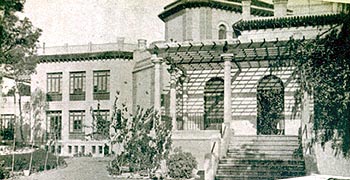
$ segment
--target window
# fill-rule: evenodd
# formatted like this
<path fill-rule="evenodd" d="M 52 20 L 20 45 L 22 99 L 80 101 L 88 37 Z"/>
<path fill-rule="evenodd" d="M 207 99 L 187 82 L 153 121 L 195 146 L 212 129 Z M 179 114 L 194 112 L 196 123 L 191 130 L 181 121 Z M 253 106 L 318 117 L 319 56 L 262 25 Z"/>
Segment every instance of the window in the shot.
<path fill-rule="evenodd" d="M 110 93 L 108 92 L 110 91 L 109 88 L 110 71 L 108 70 L 104 71 L 94 71 L 93 74 L 93 96 L 94 100 L 109 100 Z"/>
<path fill-rule="evenodd" d="M 102 154 L 103 152 L 103 147 L 102 146 L 98 146 L 99 148 L 99 154 Z"/>
<path fill-rule="evenodd" d="M 94 110 L 94 118 L 93 120 L 96 125 L 95 129 L 94 130 L 97 134 L 101 135 L 106 138 L 109 136 L 110 123 L 109 118 L 109 110 Z"/>
<path fill-rule="evenodd" d="M 85 72 L 71 72 L 70 75 L 70 100 L 73 101 L 85 100 L 85 89 L 86 77 Z"/>
<path fill-rule="evenodd" d="M 72 153 L 72 146 L 68 146 L 68 153 Z"/>
<path fill-rule="evenodd" d="M 69 111 L 69 133 L 70 131 L 69 135 L 70 139 L 83 139 L 84 137 L 84 130 L 83 125 L 85 117 L 85 111 Z"/>
<path fill-rule="evenodd" d="M 47 76 L 47 100 L 50 101 L 61 101 L 62 99 L 62 73 L 48 73 Z"/>
<path fill-rule="evenodd" d="M 0 119 L 0 136 L 2 136 L 2 139 L 5 140 L 13 140 L 14 131 L 15 115 L 13 114 L 1 114 Z"/>
<path fill-rule="evenodd" d="M 57 153 L 60 154 L 61 154 L 61 147 L 62 149 L 61 145 L 58 145 L 57 149 Z"/>
<path fill-rule="evenodd" d="M 85 146 L 81 146 L 81 153 L 84 154 L 85 154 Z"/>
<path fill-rule="evenodd" d="M 51 147 L 51 153 L 55 153 L 55 146 L 53 144 Z"/>
<path fill-rule="evenodd" d="M 223 39 L 227 39 L 226 34 L 227 36 L 227 29 L 225 25 L 220 25 L 219 28 L 219 32 L 218 30 L 219 38 L 218 36 L 219 40 Z"/>
<path fill-rule="evenodd" d="M 95 154 L 96 152 L 96 146 L 92 146 L 92 153 Z"/>
<path fill-rule="evenodd" d="M 74 151 L 76 155 L 78 152 L 78 146 L 74 146 Z"/>
<path fill-rule="evenodd" d="M 48 130 L 48 134 L 50 138 L 50 139 L 55 140 L 61 140 L 62 122 L 62 112 L 60 111 L 48 111 L 47 114 L 47 124 L 49 128 Z"/>

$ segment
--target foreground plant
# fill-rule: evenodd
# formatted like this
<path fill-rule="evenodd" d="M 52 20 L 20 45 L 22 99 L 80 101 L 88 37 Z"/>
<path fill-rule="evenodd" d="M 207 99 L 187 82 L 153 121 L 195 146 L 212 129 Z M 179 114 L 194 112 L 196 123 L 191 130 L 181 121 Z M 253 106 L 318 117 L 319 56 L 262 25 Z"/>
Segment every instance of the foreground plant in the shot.
<path fill-rule="evenodd" d="M 171 132 L 172 126 L 170 121 L 162 121 L 158 113 L 152 108 L 147 109 L 137 108 L 135 115 L 130 114 L 125 104 L 121 104 L 121 107 L 118 107 L 118 98 L 119 94 L 117 94 L 114 105 L 111 122 L 111 127 L 114 132 L 110 139 L 113 144 L 120 144 L 122 152 L 111 162 L 108 168 L 110 174 L 117 175 L 121 174 L 123 170 L 128 170 L 134 173 L 144 175 L 152 176 L 160 166 L 162 160 L 166 159 L 169 153 L 171 146 Z"/>

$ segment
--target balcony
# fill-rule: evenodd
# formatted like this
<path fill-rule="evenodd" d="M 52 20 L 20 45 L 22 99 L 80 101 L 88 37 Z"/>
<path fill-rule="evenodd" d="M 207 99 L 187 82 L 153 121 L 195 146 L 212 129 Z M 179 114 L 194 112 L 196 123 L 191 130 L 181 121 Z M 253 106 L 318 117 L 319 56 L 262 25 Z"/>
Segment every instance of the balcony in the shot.
<path fill-rule="evenodd" d="M 75 92 L 71 94 L 70 95 L 70 101 L 84 101 L 85 99 L 85 92 L 80 91 L 80 92 L 73 91 Z"/>
<path fill-rule="evenodd" d="M 47 101 L 62 101 L 62 93 L 49 93 L 51 92 L 47 93 L 46 97 Z"/>
<path fill-rule="evenodd" d="M 101 92 L 94 92 L 93 95 L 93 99 L 96 100 L 109 100 L 110 98 L 110 93 L 108 92 L 103 92 L 99 91 Z"/>
<path fill-rule="evenodd" d="M 70 132 L 69 135 L 69 139 L 74 140 L 74 139 L 77 140 L 84 140 L 85 138 L 85 133 L 80 131 L 81 132 Z"/>

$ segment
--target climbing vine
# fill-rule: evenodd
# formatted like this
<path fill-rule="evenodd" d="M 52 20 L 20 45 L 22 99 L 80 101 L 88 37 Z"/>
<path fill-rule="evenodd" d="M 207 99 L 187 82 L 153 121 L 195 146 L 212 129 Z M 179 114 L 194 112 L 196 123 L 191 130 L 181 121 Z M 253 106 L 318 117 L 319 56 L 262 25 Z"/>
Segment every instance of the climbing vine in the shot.
<path fill-rule="evenodd" d="M 320 142 L 323 147 L 327 142 L 331 142 L 336 154 L 342 153 L 346 157 L 350 156 L 350 72 L 350 14 L 343 17 L 342 23 L 334 27 L 327 33 L 322 36 L 318 36 L 315 40 L 301 43 L 294 40 L 293 45 L 296 53 L 294 57 L 294 62 L 297 68 L 299 75 L 300 88 L 296 94 L 296 102 L 302 103 L 303 91 L 313 95 L 314 101 L 314 114 L 313 121 L 316 141 Z"/>

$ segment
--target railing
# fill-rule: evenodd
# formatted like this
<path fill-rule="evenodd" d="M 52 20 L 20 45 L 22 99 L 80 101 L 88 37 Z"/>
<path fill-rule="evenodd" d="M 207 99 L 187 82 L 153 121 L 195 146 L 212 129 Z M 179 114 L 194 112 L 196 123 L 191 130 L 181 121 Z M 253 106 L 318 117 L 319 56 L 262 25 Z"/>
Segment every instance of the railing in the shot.
<path fill-rule="evenodd" d="M 190 114 L 187 116 L 187 120 L 185 121 L 183 121 L 183 130 L 202 130 L 206 129 L 204 127 L 204 121 L 203 114 L 199 114 L 199 113 L 197 114 Z"/>
<path fill-rule="evenodd" d="M 47 101 L 62 101 L 62 94 L 60 93 L 47 93 L 46 97 L 47 99 Z"/>
<path fill-rule="evenodd" d="M 70 132 L 69 135 L 69 139 L 76 139 L 83 140 L 85 137 L 85 133 L 83 132 Z"/>
<path fill-rule="evenodd" d="M 70 94 L 70 101 L 80 101 L 85 100 L 85 92 L 81 92 L 83 93 Z"/>
<path fill-rule="evenodd" d="M 93 99 L 96 100 L 109 100 L 110 98 L 110 93 L 108 92 L 94 92 L 93 95 Z"/>
<path fill-rule="evenodd" d="M 137 49 L 138 45 L 136 44 L 126 43 L 122 42 L 120 43 L 112 43 L 98 44 L 94 44 L 90 43 L 85 45 L 70 45 L 66 44 L 63 46 L 59 46 L 45 47 L 45 45 L 42 45 L 44 46 L 38 48 L 38 54 L 41 55 L 65 54 L 70 53 L 70 54 L 79 53 L 99 52 L 110 51 L 126 51 L 131 52 Z"/>

